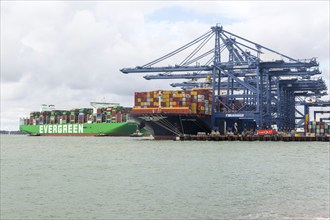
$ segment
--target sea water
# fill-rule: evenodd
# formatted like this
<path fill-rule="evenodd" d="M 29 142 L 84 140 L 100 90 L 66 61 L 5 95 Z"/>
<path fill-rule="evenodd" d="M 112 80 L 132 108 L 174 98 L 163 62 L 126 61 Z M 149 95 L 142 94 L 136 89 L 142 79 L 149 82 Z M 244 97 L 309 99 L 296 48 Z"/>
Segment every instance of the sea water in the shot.
<path fill-rule="evenodd" d="M 1 219 L 329 219 L 329 166 L 329 143 L 323 142 L 243 142 L 157 141 L 145 138 L 113 137 L 38 137 L 1 135 Z"/>

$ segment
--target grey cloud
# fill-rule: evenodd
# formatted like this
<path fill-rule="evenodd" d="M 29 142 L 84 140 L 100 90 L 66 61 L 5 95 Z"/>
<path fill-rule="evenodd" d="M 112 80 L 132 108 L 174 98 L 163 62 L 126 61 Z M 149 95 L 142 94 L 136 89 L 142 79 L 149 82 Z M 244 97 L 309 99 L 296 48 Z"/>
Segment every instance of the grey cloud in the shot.
<path fill-rule="evenodd" d="M 88 107 L 89 102 L 105 99 L 109 101 L 124 103 L 127 107 L 133 105 L 133 95 L 135 91 L 145 91 L 159 89 L 169 89 L 170 80 L 154 81 L 147 81 L 142 78 L 143 74 L 123 74 L 118 70 L 124 67 L 133 67 L 147 63 L 177 48 L 208 31 L 212 23 L 201 23 L 192 18 L 190 22 L 157 22 L 144 19 L 147 15 L 165 6 L 176 5 L 194 10 L 198 14 L 219 13 L 228 18 L 237 18 L 245 23 L 234 22 L 224 28 L 233 32 L 291 56 L 299 58 L 309 58 L 317 55 L 320 61 L 329 61 L 329 22 L 328 3 L 300 2 L 287 4 L 286 8 L 274 3 L 269 4 L 265 3 L 247 4 L 240 2 L 206 2 L 202 4 L 198 2 L 67 2 L 18 2 L 3 2 L 1 9 L 1 102 L 2 106 L 1 123 L 2 129 L 17 129 L 19 116 L 28 115 L 30 111 L 38 110 L 41 103 L 54 104 L 60 108 Z M 324 75 L 328 74 L 329 66 L 321 63 Z M 168 61 L 164 65 L 173 64 Z"/>

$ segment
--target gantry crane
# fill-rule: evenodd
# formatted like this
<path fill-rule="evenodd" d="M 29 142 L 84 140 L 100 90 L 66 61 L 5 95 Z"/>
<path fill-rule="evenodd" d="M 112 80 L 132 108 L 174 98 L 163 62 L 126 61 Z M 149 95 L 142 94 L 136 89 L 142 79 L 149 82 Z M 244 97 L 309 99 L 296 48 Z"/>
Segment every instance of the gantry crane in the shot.
<path fill-rule="evenodd" d="M 222 26 L 216 25 L 211 30 L 185 45 L 157 59 L 142 66 L 120 69 L 124 73 L 159 73 L 155 75 L 145 75 L 144 78 L 148 80 L 155 79 L 185 79 L 191 80 L 180 83 L 172 83 L 172 87 L 180 87 L 185 90 L 197 87 L 209 87 L 212 91 L 212 116 L 211 123 L 212 129 L 217 130 L 224 120 L 253 120 L 258 128 L 271 127 L 274 123 L 280 128 L 294 129 L 297 119 L 301 119 L 301 115 L 296 116 L 296 98 L 315 96 L 320 97 L 326 94 L 327 86 L 322 79 L 313 79 L 313 76 L 321 74 L 318 68 L 319 64 L 315 58 L 301 60 L 293 58 L 225 30 Z M 184 59 L 178 64 L 170 65 L 163 65 L 170 58 L 182 57 L 184 53 Z M 240 107 L 235 106 L 235 101 L 242 103 Z M 211 78 L 207 83 L 206 78 Z"/>

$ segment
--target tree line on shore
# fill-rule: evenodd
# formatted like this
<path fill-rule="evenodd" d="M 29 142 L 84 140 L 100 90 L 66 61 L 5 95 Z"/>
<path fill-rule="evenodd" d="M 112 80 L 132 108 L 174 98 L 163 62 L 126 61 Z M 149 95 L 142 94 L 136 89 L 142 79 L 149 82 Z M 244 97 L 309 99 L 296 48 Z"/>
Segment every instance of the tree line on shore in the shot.
<path fill-rule="evenodd" d="M 27 133 L 23 131 L 12 131 L 4 130 L 0 130 L 0 134 L 4 134 L 17 135 L 26 135 Z"/>

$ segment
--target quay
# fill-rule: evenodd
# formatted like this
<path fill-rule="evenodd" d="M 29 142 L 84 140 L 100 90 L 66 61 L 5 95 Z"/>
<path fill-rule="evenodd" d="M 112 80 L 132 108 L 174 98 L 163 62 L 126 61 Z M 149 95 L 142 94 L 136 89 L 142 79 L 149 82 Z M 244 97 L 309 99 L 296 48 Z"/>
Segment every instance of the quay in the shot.
<path fill-rule="evenodd" d="M 245 136 L 239 135 L 185 135 L 183 136 L 177 136 L 176 139 L 178 141 L 274 141 L 295 142 L 305 142 L 309 141 L 310 142 L 314 141 L 319 142 L 330 142 L 330 136 L 288 136 L 266 135 L 262 135 L 264 136 L 256 135 L 249 135 Z"/>

